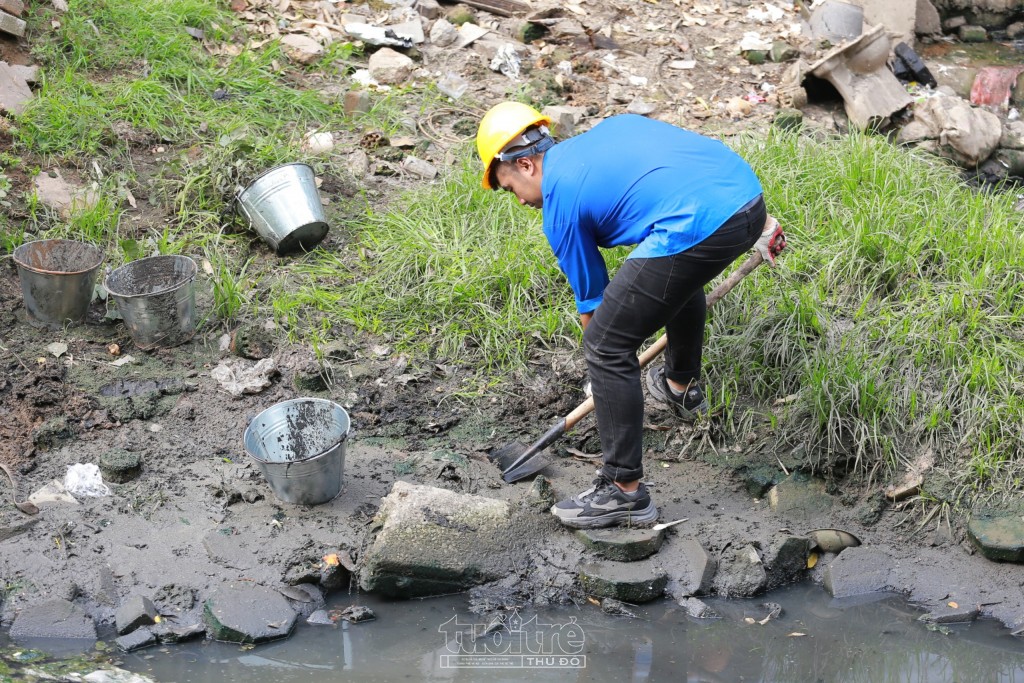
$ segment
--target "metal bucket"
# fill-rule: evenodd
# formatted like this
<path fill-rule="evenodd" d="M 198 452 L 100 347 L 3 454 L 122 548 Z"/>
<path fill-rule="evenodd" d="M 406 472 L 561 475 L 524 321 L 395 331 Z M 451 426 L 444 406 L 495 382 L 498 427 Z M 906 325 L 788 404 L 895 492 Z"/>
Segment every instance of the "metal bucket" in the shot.
<path fill-rule="evenodd" d="M 290 163 L 264 172 L 237 194 L 235 207 L 270 247 L 279 255 L 299 250 L 310 250 L 322 241 L 328 232 L 328 228 L 312 168 L 303 163 Z"/>
<path fill-rule="evenodd" d="M 13 257 L 18 269 L 24 301 L 30 320 L 46 326 L 57 327 L 84 320 L 92 297 L 96 272 L 103 261 L 103 251 L 97 247 L 80 241 L 60 239 L 51 239 L 25 243 L 14 250 Z"/>
<path fill-rule="evenodd" d="M 328 400 L 313 398 L 299 398 L 279 403 L 263 411 L 250 422 L 244 433 L 244 447 L 247 454 L 256 462 L 277 498 L 287 503 L 313 505 L 330 501 L 339 494 L 342 486 L 346 445 L 350 424 L 349 416 L 342 407 Z"/>
<path fill-rule="evenodd" d="M 195 331 L 195 280 L 198 268 L 194 260 L 184 256 L 174 255 L 162 255 L 137 260 L 118 268 L 107 276 L 104 286 L 115 301 L 133 340 L 140 349 L 177 346 L 191 339 Z"/>

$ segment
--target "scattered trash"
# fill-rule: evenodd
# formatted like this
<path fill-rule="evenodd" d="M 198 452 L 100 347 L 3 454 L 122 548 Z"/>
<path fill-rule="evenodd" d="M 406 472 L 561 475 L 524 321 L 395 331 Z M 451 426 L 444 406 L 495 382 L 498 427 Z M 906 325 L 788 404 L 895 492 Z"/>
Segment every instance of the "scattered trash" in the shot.
<path fill-rule="evenodd" d="M 130 354 L 122 357 L 115 361 L 110 362 L 110 366 L 119 367 L 134 362 L 135 358 Z"/>
<path fill-rule="evenodd" d="M 509 43 L 504 43 L 498 50 L 496 55 L 491 61 L 489 66 L 491 70 L 499 72 L 514 80 L 519 78 L 521 64 L 521 60 L 516 52 L 515 47 Z"/>
<path fill-rule="evenodd" d="M 443 94 L 456 101 L 463 96 L 468 88 L 468 82 L 456 73 L 448 72 L 436 85 L 437 89 Z"/>
<path fill-rule="evenodd" d="M 825 552 L 837 553 L 846 548 L 861 546 L 861 541 L 854 535 L 842 530 L 836 529 L 818 529 L 810 532 L 807 535 L 811 540 L 813 544 L 812 548 L 815 547 Z"/>
<path fill-rule="evenodd" d="M 79 496 L 98 497 L 111 495 L 110 489 L 102 480 L 102 476 L 98 465 L 91 463 L 76 463 L 68 467 L 63 485 L 67 492 L 73 495 Z"/>
<path fill-rule="evenodd" d="M 318 132 L 314 131 L 307 134 L 304 138 L 302 146 L 303 150 L 312 154 L 319 154 L 330 151 L 334 148 L 334 136 L 330 131 Z"/>
<path fill-rule="evenodd" d="M 239 397 L 245 394 L 253 394 L 258 393 L 270 386 L 271 380 L 278 372 L 276 361 L 272 358 L 264 358 L 251 367 L 243 361 L 223 362 L 211 371 L 211 377 L 220 383 L 221 387 L 234 397 Z"/>
<path fill-rule="evenodd" d="M 68 352 L 68 345 L 65 343 L 59 342 L 50 343 L 46 348 L 54 357 L 59 358 L 63 355 Z"/>

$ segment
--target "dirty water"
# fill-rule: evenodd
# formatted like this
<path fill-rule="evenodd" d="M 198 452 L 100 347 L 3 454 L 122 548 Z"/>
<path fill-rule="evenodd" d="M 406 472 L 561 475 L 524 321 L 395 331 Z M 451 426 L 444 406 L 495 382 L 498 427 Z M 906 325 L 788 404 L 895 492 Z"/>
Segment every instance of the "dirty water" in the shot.
<path fill-rule="evenodd" d="M 472 681 L 564 680 L 587 681 L 683 681 L 711 683 L 730 681 L 957 682 L 1024 683 L 1024 643 L 993 621 L 982 620 L 969 625 L 928 626 L 918 620 L 920 613 L 896 595 L 878 595 L 865 599 L 834 601 L 818 586 L 806 583 L 747 600 L 707 599 L 722 619 L 696 621 L 670 601 L 632 608 L 638 618 L 612 617 L 588 603 L 579 608 L 524 613 L 515 639 L 505 630 L 487 640 L 457 645 L 456 634 L 488 620 L 470 612 L 463 596 L 389 603 L 369 596 L 337 596 L 328 607 L 339 608 L 356 603 L 371 607 L 378 615 L 376 621 L 333 626 L 301 625 L 289 639 L 253 647 L 200 641 L 123 655 L 122 667 L 162 682 L 186 683 L 212 680 L 243 683 L 352 680 L 357 681 L 435 680 Z M 545 648 L 530 659 L 510 652 L 523 633 Z M 745 619 L 763 620 L 768 600 L 782 606 L 781 616 L 763 623 L 748 624 Z"/>

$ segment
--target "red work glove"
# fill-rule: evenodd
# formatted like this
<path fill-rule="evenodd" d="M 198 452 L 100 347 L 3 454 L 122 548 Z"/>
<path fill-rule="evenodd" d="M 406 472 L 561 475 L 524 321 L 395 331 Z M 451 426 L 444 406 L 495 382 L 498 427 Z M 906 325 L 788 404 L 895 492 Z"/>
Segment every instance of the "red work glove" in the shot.
<path fill-rule="evenodd" d="M 785 236 L 781 226 L 775 218 L 769 215 L 766 221 L 764 229 L 761 236 L 755 244 L 753 248 L 760 253 L 765 261 L 773 268 L 775 265 L 775 258 L 784 250 L 787 245 Z"/>

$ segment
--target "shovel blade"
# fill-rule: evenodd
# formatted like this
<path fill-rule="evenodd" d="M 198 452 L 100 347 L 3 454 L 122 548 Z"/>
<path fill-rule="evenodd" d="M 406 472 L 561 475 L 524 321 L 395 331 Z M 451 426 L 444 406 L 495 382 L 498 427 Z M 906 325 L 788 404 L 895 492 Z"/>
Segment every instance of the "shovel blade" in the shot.
<path fill-rule="evenodd" d="M 523 456 L 532 448 L 518 441 L 514 441 L 491 452 L 488 458 L 497 465 L 501 472 L 503 480 L 507 483 L 512 483 L 525 478 L 541 470 L 550 462 L 550 458 L 542 450 L 538 450 L 535 444 L 533 454 L 523 460 Z"/>
<path fill-rule="evenodd" d="M 520 441 L 514 441 L 492 451 L 488 455 L 489 459 L 498 466 L 503 473 L 511 466 L 512 466 L 521 455 L 526 452 L 528 446 Z"/>

